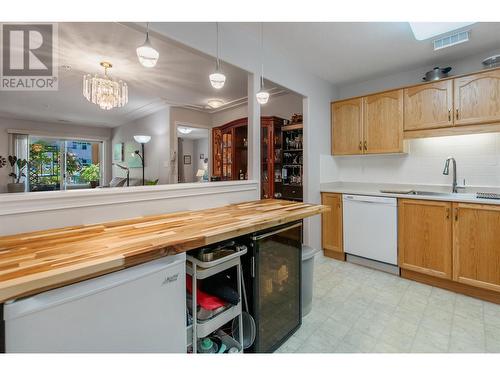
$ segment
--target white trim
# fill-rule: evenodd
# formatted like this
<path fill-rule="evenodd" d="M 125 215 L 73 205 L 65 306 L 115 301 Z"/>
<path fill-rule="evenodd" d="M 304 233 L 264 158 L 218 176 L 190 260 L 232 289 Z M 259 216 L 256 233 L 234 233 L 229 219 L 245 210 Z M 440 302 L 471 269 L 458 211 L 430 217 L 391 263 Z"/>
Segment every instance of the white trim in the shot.
<path fill-rule="evenodd" d="M 33 136 L 37 137 L 56 138 L 66 140 L 86 141 L 101 142 L 109 141 L 111 137 L 97 136 L 73 135 L 66 132 L 61 132 L 53 131 L 55 132 L 47 131 L 41 131 L 29 129 L 7 129 L 7 134 L 17 134 Z"/>
<path fill-rule="evenodd" d="M 258 181 L 237 181 L 175 184 L 151 186 L 142 186 L 123 188 L 105 188 L 74 190 L 4 194 L 0 194 L 0 216 L 66 209 L 70 208 L 91 207 L 168 199 L 187 197 L 204 196 L 221 193 L 233 193 L 247 191 L 252 191 L 258 189 Z"/>

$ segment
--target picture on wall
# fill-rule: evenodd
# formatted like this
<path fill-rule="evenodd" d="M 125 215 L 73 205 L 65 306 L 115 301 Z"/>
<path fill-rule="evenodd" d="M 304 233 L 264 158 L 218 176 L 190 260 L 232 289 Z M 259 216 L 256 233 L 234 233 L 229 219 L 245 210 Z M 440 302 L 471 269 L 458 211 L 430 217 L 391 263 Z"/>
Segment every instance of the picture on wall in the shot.
<path fill-rule="evenodd" d="M 113 161 L 118 162 L 123 162 L 124 160 L 124 143 L 118 143 L 114 145 L 113 150 Z"/>
<path fill-rule="evenodd" d="M 191 163 L 191 155 L 184 155 L 184 164 L 186 165 L 190 165 Z"/>
<path fill-rule="evenodd" d="M 135 150 L 137 150 L 137 144 L 131 143 L 126 143 L 124 149 L 125 147 L 125 162 L 129 169 L 130 168 L 141 168 L 142 166 L 141 158 L 137 155 L 135 154 Z"/>

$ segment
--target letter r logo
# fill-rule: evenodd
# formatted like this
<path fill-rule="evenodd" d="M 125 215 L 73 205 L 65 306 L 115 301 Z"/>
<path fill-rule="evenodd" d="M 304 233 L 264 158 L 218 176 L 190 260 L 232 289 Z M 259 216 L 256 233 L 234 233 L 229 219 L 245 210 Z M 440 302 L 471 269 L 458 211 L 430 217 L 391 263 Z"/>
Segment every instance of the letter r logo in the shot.
<path fill-rule="evenodd" d="M 49 24 L 4 24 L 2 28 L 2 72 L 3 76 L 49 76 L 53 75 L 53 25 Z"/>

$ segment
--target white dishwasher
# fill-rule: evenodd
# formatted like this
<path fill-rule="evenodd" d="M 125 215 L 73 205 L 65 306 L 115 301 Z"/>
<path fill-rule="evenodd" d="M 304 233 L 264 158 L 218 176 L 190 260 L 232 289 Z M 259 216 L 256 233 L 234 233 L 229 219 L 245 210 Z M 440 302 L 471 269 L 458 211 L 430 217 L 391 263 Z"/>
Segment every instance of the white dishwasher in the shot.
<path fill-rule="evenodd" d="M 143 352 L 186 353 L 185 253 L 170 256 L 129 268 L 11 302 L 4 305 L 5 332 L 6 353 L 25 352 L 83 352 L 87 353 L 114 352 Z"/>
<path fill-rule="evenodd" d="M 371 260 L 384 263 L 391 266 L 397 266 L 397 199 L 388 197 L 349 195 L 343 194 L 343 223 L 344 249 L 345 253 L 366 260 Z"/>

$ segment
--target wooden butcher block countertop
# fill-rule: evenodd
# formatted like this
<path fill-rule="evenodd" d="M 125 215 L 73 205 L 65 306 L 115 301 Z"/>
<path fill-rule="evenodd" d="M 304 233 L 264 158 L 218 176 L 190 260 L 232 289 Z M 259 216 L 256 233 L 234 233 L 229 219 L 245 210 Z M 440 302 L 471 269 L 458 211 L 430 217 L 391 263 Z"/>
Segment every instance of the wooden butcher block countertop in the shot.
<path fill-rule="evenodd" d="M 325 206 L 280 200 L 268 199 L 196 211 L 188 211 L 129 219 L 99 224 L 75 226 L 0 237 L 0 303 L 13 298 L 30 295 L 156 259 L 171 254 L 184 252 L 203 246 L 318 214 L 326 210 Z"/>

